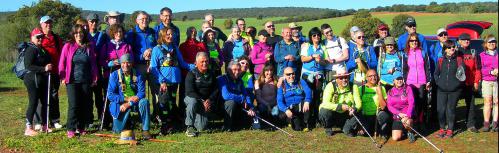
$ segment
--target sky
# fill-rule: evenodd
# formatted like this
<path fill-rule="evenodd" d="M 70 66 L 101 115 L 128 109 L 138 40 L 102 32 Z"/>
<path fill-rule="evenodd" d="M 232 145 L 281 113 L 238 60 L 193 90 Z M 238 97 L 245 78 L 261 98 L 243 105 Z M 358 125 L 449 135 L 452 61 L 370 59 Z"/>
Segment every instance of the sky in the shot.
<path fill-rule="evenodd" d="M 493 0 L 242 0 L 238 1 L 232 0 L 59 0 L 61 1 L 86 10 L 106 11 L 115 10 L 126 13 L 131 13 L 136 10 L 143 10 L 152 14 L 158 14 L 160 9 L 166 6 L 171 8 L 174 13 L 186 11 L 211 9 L 234 8 L 268 7 L 302 7 L 325 8 L 344 10 L 351 9 L 374 8 L 378 6 L 390 6 L 394 4 L 428 4 L 432 1 L 437 1 L 438 3 L 453 2 L 466 2 L 489 1 L 495 1 Z M 11 11 L 16 11 L 21 7 L 25 5 L 30 6 L 33 2 L 37 2 L 39 0 L 8 0 L 1 3 L 0 8 L 0 12 Z"/>

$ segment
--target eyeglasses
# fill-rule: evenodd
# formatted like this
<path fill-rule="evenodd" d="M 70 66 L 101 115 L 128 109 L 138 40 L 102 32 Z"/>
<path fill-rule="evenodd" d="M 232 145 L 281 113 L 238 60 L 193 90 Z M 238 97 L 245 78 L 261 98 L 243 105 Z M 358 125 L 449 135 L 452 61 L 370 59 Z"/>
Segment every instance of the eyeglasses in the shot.
<path fill-rule="evenodd" d="M 371 78 L 372 77 L 376 77 L 378 75 L 368 75 L 367 77 Z"/>
<path fill-rule="evenodd" d="M 287 73 L 284 75 L 289 76 L 294 76 L 296 74 L 292 73 Z"/>
<path fill-rule="evenodd" d="M 363 39 L 367 37 L 364 36 L 358 36 L 357 39 Z"/>
<path fill-rule="evenodd" d="M 459 41 L 470 41 L 470 39 L 462 39 Z"/>
<path fill-rule="evenodd" d="M 440 37 L 447 36 L 449 35 L 446 33 L 440 33 L 438 36 Z"/>
<path fill-rule="evenodd" d="M 409 40 L 409 42 L 418 42 L 418 40 Z"/>
<path fill-rule="evenodd" d="M 276 26 L 273 25 L 272 25 L 265 26 L 268 28 L 272 28 Z"/>
<path fill-rule="evenodd" d="M 333 31 L 331 30 L 327 30 L 329 31 L 324 31 L 324 34 L 329 34 Z"/>

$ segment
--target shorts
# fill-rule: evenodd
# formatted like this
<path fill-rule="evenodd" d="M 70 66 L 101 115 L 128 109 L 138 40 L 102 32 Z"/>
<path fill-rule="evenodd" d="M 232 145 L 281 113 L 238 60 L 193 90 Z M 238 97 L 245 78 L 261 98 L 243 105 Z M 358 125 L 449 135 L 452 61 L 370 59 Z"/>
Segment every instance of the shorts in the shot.
<path fill-rule="evenodd" d="M 392 130 L 404 130 L 405 128 L 402 122 L 399 120 L 396 121 L 395 119 L 392 124 Z"/>
<path fill-rule="evenodd" d="M 495 81 L 484 81 L 486 80 L 482 81 L 482 95 L 484 98 L 487 97 L 493 97 L 494 100 L 498 99 L 498 83 Z"/>

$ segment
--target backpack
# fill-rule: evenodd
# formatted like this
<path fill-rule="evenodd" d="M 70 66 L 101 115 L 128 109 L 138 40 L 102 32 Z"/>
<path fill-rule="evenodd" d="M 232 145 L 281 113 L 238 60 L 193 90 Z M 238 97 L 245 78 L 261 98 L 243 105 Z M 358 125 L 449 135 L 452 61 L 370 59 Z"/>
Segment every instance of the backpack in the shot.
<path fill-rule="evenodd" d="M 349 84 L 348 91 L 340 93 L 339 94 L 338 89 L 337 85 L 338 86 L 336 82 L 336 81 L 331 82 L 333 83 L 333 91 L 334 89 L 333 95 L 333 99 L 331 100 L 336 101 L 337 101 L 340 94 L 341 95 L 352 91 L 352 86 L 353 85 Z"/>
<path fill-rule="evenodd" d="M 16 77 L 20 79 L 23 79 L 25 74 L 29 73 L 29 69 L 28 71 L 25 67 L 24 59 L 25 53 L 26 48 L 30 45 L 26 42 L 22 42 L 17 45 L 18 56 L 15 64 L 12 68 L 12 72 L 15 73 Z"/>
<path fill-rule="evenodd" d="M 174 67 L 178 65 L 178 60 L 177 56 L 176 51 L 175 49 L 171 49 L 173 50 L 169 52 L 164 48 L 160 45 L 159 46 L 161 51 L 163 55 L 163 61 L 162 66 L 164 67 L 171 66 L 169 67 Z M 166 62 L 167 64 L 164 63 Z"/>
<path fill-rule="evenodd" d="M 443 57 L 442 57 L 438 59 L 438 69 L 441 70 L 443 61 Z M 458 56 L 457 57 L 457 62 L 458 66 L 462 65 L 463 64 L 463 60 L 462 57 Z"/>
<path fill-rule="evenodd" d="M 124 77 L 122 76 L 122 72 L 123 73 L 121 69 L 119 69 L 117 73 L 118 73 L 118 78 L 123 94 L 126 90 L 126 81 Z M 132 70 L 132 76 L 131 80 L 132 78 L 132 83 L 130 85 L 132 89 L 132 90 L 136 87 L 137 83 L 137 78 L 135 73 L 136 72 Z M 134 92 L 138 92 L 136 91 L 134 90 Z"/>
<path fill-rule="evenodd" d="M 386 58 L 386 52 L 383 51 L 380 55 L 378 62 L 378 75 L 381 76 L 381 71 L 382 65 L 384 62 Z M 396 51 L 396 53 L 398 57 L 401 62 L 401 68 L 402 68 L 401 72 L 404 72 L 403 67 L 404 69 L 404 57 L 400 51 Z M 381 49 L 380 52 L 382 51 Z"/>

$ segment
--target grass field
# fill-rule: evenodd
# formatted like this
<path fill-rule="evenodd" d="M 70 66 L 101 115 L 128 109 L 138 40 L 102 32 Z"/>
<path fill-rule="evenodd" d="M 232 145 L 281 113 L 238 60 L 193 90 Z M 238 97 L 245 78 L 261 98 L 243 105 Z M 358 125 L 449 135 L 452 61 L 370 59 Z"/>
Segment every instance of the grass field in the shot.
<path fill-rule="evenodd" d="M 10 71 L 11 63 L 0 63 L 0 109 L 0 148 L 0 152 L 346 152 L 431 152 L 435 151 L 420 137 L 415 143 L 411 144 L 406 140 L 399 142 L 389 141 L 379 150 L 375 149 L 369 138 L 365 137 L 350 138 L 338 133 L 332 137 L 327 137 L 322 129 L 314 129 L 310 132 L 296 132 L 288 128 L 284 129 L 296 136 L 292 139 L 279 132 L 245 130 L 234 132 L 224 132 L 202 133 L 200 137 L 192 138 L 186 137 L 184 133 L 180 132 L 170 135 L 157 137 L 158 139 L 179 141 L 177 143 L 143 142 L 138 146 L 115 145 L 112 138 L 105 138 L 89 135 L 73 139 L 67 139 L 64 130 L 57 130 L 53 133 L 40 135 L 35 137 L 27 137 L 23 136 L 25 120 L 25 113 L 27 102 L 27 93 L 22 81 L 16 78 Z M 467 132 L 462 132 L 452 139 L 448 140 L 435 139 L 432 135 L 427 137 L 433 142 L 447 152 L 497 152 L 498 146 L 498 133 L 483 133 L 475 134 Z M 67 99 L 64 86 L 61 86 L 60 94 L 61 116 L 62 123 L 65 124 L 67 111 Z M 464 108 L 464 102 L 460 101 L 457 111 L 457 128 L 463 128 Z M 158 134 L 158 127 L 152 124 L 152 134 Z M 477 99 L 478 108 L 482 107 L 482 99 Z M 477 113 L 478 118 L 481 118 L 481 108 Z M 339 132 L 338 127 L 334 130 Z M 100 132 L 109 134 L 111 132 Z M 378 139 L 379 143 L 383 141 Z"/>
<path fill-rule="evenodd" d="M 493 23 L 492 27 L 483 33 L 492 33 L 497 35 L 498 18 L 497 14 L 493 13 L 473 14 L 463 14 L 441 13 L 423 13 L 407 12 L 404 14 L 408 14 L 414 16 L 417 22 L 418 26 L 417 31 L 425 35 L 435 35 L 437 29 L 445 26 L 456 21 L 469 20 L 485 21 Z M 306 34 L 313 27 L 320 27 L 321 24 L 326 23 L 331 25 L 335 34 L 340 34 L 350 20 L 351 20 L 352 16 L 344 16 L 346 17 L 333 18 L 318 20 L 315 21 L 299 22 L 296 24 L 303 26 L 303 33 Z M 201 26 L 202 20 L 201 19 L 197 20 L 192 20 L 183 22 L 181 21 L 174 21 L 175 24 L 180 28 L 181 32 L 181 42 L 185 40 L 185 31 L 188 27 L 193 26 L 199 30 Z M 263 29 L 263 25 L 266 21 L 271 20 L 275 21 L 283 18 L 265 18 L 261 20 L 257 20 L 256 18 L 246 18 L 246 26 L 255 26 L 258 30 Z M 395 13 L 375 12 L 371 14 L 391 26 L 393 17 L 402 13 Z M 276 33 L 280 34 L 282 28 L 288 26 L 288 24 L 276 24 Z M 215 26 L 222 28 L 225 19 L 215 19 Z M 230 34 L 230 30 L 226 29 L 222 29 L 225 34 Z M 235 22 L 235 18 L 231 19 Z"/>

